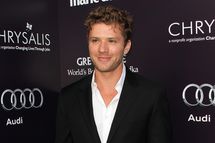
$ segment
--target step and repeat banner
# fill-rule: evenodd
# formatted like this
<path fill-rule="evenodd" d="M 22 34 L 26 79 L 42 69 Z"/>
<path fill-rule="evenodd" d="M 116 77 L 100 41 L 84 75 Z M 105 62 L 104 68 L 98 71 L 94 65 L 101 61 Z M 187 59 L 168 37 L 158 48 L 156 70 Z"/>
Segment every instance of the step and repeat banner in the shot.
<path fill-rule="evenodd" d="M 57 1 L 49 0 L 14 0 L 10 1 L 2 0 L 0 6 L 0 74 L 0 143 L 53 143 L 55 134 L 55 121 L 56 103 L 60 88 L 60 67 L 59 56 L 57 14 Z"/>
<path fill-rule="evenodd" d="M 0 74 L 0 135 L 1 143 L 12 143 L 16 142 L 25 143 L 54 143 L 55 133 L 55 121 L 57 97 L 61 88 L 66 86 L 93 72 L 92 62 L 88 54 L 86 31 L 83 23 L 89 11 L 100 5 L 112 5 L 127 10 L 133 15 L 134 21 L 134 26 L 132 44 L 132 49 L 129 54 L 124 60 L 129 69 L 148 78 L 162 83 L 166 86 L 170 105 L 171 115 L 171 121 L 173 132 L 173 143 L 188 143 L 192 142 L 199 143 L 213 143 L 213 133 L 215 130 L 215 117 L 214 113 L 215 107 L 215 75 L 214 77 L 215 69 L 214 63 L 215 59 L 215 8 L 214 10 L 215 1 L 211 0 L 189 0 L 141 1 L 135 0 L 131 1 L 115 0 L 24 0 L 14 1 L 2 0 L 0 6 L 0 63 L 1 67 Z"/>
<path fill-rule="evenodd" d="M 127 10 L 133 15 L 134 21 L 134 27 L 132 45 L 132 50 L 125 60 L 126 64 L 132 72 L 138 73 L 146 77 L 163 83 L 167 89 L 170 105 L 173 133 L 173 143 L 189 143 L 191 142 L 200 143 L 204 142 L 209 143 L 214 143 L 213 134 L 215 130 L 215 116 L 214 112 L 215 108 L 215 90 L 214 86 L 215 82 L 215 68 L 214 64 L 215 58 L 215 21 L 214 10 L 215 1 L 211 0 L 184 0 L 146 1 L 134 0 L 130 1 L 116 0 L 59 0 L 59 32 L 61 56 L 61 87 L 64 87 L 86 75 L 93 73 L 92 63 L 89 57 L 87 44 L 86 31 L 83 23 L 89 11 L 100 5 L 112 5 Z"/>

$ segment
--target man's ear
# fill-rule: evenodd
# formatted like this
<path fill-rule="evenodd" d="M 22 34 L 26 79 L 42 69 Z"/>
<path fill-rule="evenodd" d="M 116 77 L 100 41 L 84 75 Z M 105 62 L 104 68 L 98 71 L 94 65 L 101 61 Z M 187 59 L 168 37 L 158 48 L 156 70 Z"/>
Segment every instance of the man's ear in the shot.
<path fill-rule="evenodd" d="M 124 51 L 124 55 L 127 55 L 131 48 L 131 40 L 128 40 L 125 46 Z"/>

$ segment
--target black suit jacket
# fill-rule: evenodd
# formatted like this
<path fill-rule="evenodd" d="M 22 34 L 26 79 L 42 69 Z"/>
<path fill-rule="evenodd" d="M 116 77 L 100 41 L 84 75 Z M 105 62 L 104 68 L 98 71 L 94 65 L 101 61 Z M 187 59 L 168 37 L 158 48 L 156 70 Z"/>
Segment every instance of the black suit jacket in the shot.
<path fill-rule="evenodd" d="M 107 143 L 170 143 L 170 126 L 169 113 L 167 101 L 164 90 L 156 84 L 142 77 L 127 70 L 126 76 L 121 95 L 115 115 L 113 120 L 108 139 Z M 90 75 L 77 82 L 70 85 L 64 88 L 59 98 L 57 117 L 56 136 L 56 143 L 100 143 L 100 141 L 96 126 L 94 120 L 92 104 L 92 100 L 91 83 L 92 76 Z"/>

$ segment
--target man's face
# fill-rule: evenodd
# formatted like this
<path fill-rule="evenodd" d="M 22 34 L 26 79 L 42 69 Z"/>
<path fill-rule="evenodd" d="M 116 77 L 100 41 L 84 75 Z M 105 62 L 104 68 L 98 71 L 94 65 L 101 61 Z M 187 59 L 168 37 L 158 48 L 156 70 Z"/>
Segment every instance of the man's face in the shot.
<path fill-rule="evenodd" d="M 100 72 L 110 72 L 118 69 L 122 67 L 122 63 L 123 55 L 128 53 L 130 49 L 131 45 L 131 41 L 129 40 L 126 44 L 124 38 L 120 29 L 119 25 L 115 24 L 107 25 L 103 23 L 97 23 L 91 26 L 93 27 L 89 33 L 88 43 L 89 48 L 89 52 L 91 59 L 94 64 L 96 70 Z"/>

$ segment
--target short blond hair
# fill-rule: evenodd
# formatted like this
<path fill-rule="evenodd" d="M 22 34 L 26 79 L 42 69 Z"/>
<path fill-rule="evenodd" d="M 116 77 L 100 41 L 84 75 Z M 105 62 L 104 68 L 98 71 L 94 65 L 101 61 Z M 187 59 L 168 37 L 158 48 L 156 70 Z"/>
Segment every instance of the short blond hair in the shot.
<path fill-rule="evenodd" d="M 92 29 L 92 25 L 96 24 L 97 23 L 104 23 L 108 25 L 113 24 L 119 24 L 121 30 L 125 41 L 131 40 L 132 33 L 133 19 L 132 17 L 127 11 L 118 9 L 112 6 L 100 6 L 95 9 L 92 10 L 87 17 L 84 24 L 86 26 L 88 34 L 88 36 L 91 29 Z"/>

